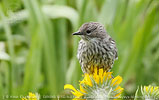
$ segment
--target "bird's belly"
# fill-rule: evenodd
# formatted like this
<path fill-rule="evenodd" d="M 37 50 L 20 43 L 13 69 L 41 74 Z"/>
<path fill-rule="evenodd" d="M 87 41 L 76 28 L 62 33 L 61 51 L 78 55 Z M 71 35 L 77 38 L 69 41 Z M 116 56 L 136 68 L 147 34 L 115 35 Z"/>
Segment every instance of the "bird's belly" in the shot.
<path fill-rule="evenodd" d="M 111 57 L 109 57 L 109 52 L 102 52 L 102 50 L 96 50 L 98 51 L 91 49 L 93 48 L 86 47 L 88 48 L 82 49 L 84 50 L 79 50 L 78 53 L 78 58 L 81 64 L 87 64 L 87 66 L 92 66 L 96 65 L 97 66 L 102 66 L 100 67 L 104 66 L 108 66 L 110 61 L 111 61 Z"/>
<path fill-rule="evenodd" d="M 99 45 L 91 44 L 87 45 L 86 43 L 81 43 L 79 46 L 78 50 L 77 57 L 79 60 L 81 67 L 83 71 L 83 72 L 87 72 L 91 70 L 92 66 L 93 67 L 103 68 L 107 70 L 108 69 L 110 69 L 114 61 L 114 57 L 113 59 L 114 56 L 109 48 L 106 47 L 106 45 Z"/>
<path fill-rule="evenodd" d="M 90 55 L 89 54 L 88 52 L 84 52 L 86 53 L 82 53 L 81 57 L 80 57 L 82 61 L 83 62 L 88 65 L 89 65 L 93 66 L 91 65 L 95 66 L 93 65 L 100 66 L 107 66 L 107 62 L 109 62 L 110 58 L 109 60 L 105 54 L 103 55 L 102 55 L 98 53 Z"/>

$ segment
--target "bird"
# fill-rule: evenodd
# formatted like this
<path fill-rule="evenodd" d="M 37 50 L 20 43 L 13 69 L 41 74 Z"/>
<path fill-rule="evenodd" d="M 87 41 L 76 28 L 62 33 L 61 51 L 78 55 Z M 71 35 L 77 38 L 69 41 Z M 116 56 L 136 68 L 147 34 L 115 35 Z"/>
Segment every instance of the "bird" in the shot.
<path fill-rule="evenodd" d="M 94 72 L 94 68 L 97 67 L 98 71 L 101 67 L 102 68 L 107 72 L 110 71 L 114 63 L 114 61 L 118 59 L 118 57 L 116 45 L 115 41 L 111 38 L 111 37 L 106 31 L 103 25 L 98 22 L 89 22 L 85 23 L 79 28 L 77 32 L 76 32 L 71 35 L 77 35 L 82 39 L 79 41 L 77 53 L 77 57 L 79 61 L 83 73 L 93 74 L 92 73 Z"/>

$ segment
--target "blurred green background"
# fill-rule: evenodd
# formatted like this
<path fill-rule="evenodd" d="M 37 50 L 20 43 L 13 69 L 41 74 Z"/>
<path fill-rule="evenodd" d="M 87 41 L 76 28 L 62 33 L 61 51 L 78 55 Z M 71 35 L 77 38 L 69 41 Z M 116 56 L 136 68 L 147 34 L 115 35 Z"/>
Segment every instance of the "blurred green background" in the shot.
<path fill-rule="evenodd" d="M 159 0 L 0 0 L 0 98 L 6 95 L 26 95 L 30 92 L 37 92 L 43 95 L 56 95 L 65 94 L 63 87 L 65 83 L 73 84 L 77 89 L 79 80 L 82 79 L 82 72 L 78 61 L 76 57 L 78 42 L 80 38 L 76 36 L 72 36 L 72 33 L 78 30 L 78 29 L 84 22 L 97 21 L 105 25 L 106 30 L 113 38 L 116 42 L 118 50 L 118 60 L 116 61 L 112 70 L 114 76 L 119 75 L 123 77 L 122 87 L 124 87 L 124 95 L 134 95 L 135 92 L 138 86 L 151 84 L 155 85 L 159 85 Z"/>

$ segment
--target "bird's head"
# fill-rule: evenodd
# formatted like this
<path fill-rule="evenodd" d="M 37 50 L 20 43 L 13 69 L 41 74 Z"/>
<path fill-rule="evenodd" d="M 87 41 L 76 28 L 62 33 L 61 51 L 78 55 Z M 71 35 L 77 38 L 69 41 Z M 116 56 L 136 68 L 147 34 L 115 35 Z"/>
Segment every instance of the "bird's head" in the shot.
<path fill-rule="evenodd" d="M 84 40 L 88 41 L 92 39 L 101 38 L 101 39 L 106 37 L 107 35 L 105 29 L 103 25 L 97 22 L 88 22 L 90 23 L 86 23 L 81 26 L 77 32 L 73 33 L 73 35 L 78 35 Z"/>

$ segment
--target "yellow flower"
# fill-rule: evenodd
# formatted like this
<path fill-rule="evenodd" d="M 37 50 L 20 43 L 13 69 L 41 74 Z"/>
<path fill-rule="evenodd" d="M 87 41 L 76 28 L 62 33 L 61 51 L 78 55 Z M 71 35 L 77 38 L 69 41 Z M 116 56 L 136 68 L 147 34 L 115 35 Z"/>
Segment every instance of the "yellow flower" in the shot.
<path fill-rule="evenodd" d="M 39 96 L 40 95 L 36 94 L 29 92 L 29 94 L 28 98 L 22 98 L 22 100 L 39 100 Z"/>
<path fill-rule="evenodd" d="M 159 86 L 154 86 L 148 85 L 150 86 L 145 86 L 143 87 L 145 88 L 141 87 L 142 96 L 143 95 L 145 99 L 150 99 L 154 100 L 152 99 L 158 100 L 159 98 Z"/>
<path fill-rule="evenodd" d="M 72 85 L 68 84 L 64 86 L 64 89 L 69 89 L 74 90 L 70 92 L 77 97 L 80 97 L 84 95 L 79 91 L 75 89 Z"/>
<path fill-rule="evenodd" d="M 64 87 L 64 89 L 68 89 L 72 90 L 71 93 L 76 97 L 72 100 L 86 100 L 86 98 L 88 98 L 92 100 L 96 100 L 100 99 L 101 100 L 105 100 L 105 98 L 115 98 L 115 99 L 120 97 L 121 94 L 124 89 L 119 86 L 119 85 L 122 81 L 122 77 L 118 76 L 114 78 L 112 78 L 112 72 L 104 72 L 102 68 L 98 70 L 97 71 L 97 67 L 94 68 L 94 73 L 92 74 L 84 74 L 84 77 L 82 81 L 80 81 L 79 86 L 80 86 L 80 90 L 75 89 L 72 85 L 68 84 L 67 83 Z"/>

